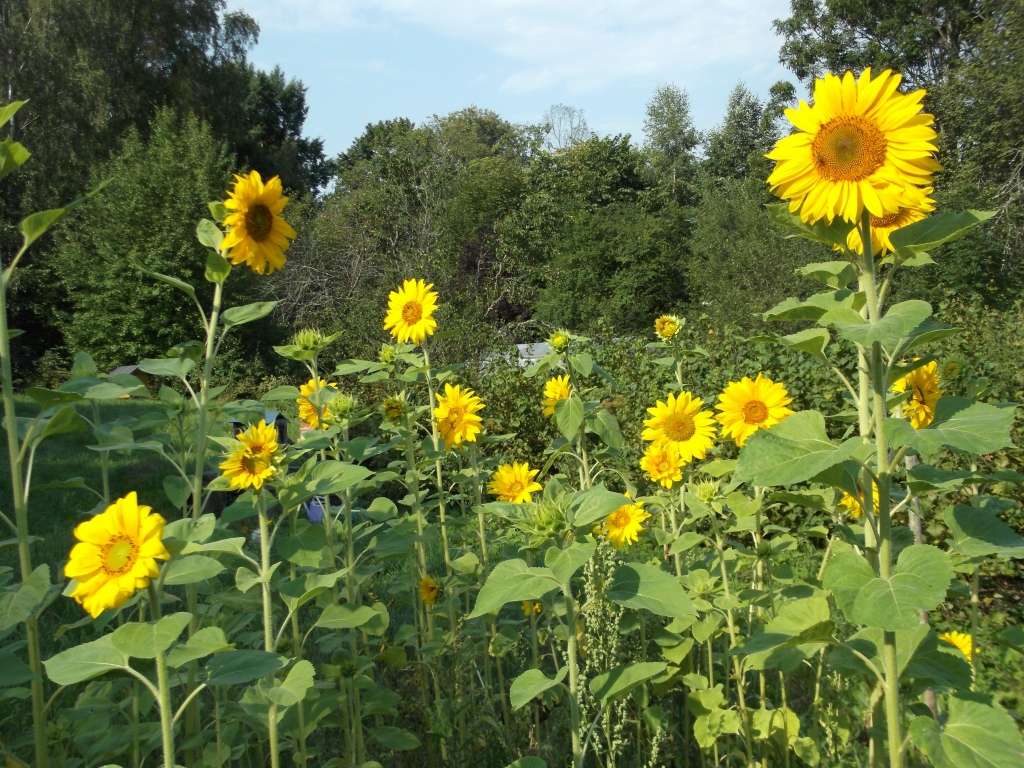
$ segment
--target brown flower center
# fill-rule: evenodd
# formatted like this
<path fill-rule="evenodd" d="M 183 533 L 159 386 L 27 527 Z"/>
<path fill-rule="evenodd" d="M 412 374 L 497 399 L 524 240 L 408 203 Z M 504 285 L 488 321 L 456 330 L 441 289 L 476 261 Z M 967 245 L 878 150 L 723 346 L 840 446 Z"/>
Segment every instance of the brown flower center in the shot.
<path fill-rule="evenodd" d="M 819 174 L 831 181 L 859 181 L 868 177 L 883 165 L 886 155 L 887 143 L 883 134 L 873 122 L 861 116 L 840 116 L 834 118 L 820 128 L 812 143 L 812 151 Z"/>
<path fill-rule="evenodd" d="M 872 217 L 871 221 L 872 227 L 879 228 L 897 228 L 902 226 L 907 223 L 905 219 L 908 209 L 901 208 L 894 213 L 879 217 Z"/>
<path fill-rule="evenodd" d="M 624 508 L 620 508 L 610 516 L 608 522 L 610 527 L 620 529 L 625 527 L 630 523 L 631 519 L 629 511 Z"/>
<path fill-rule="evenodd" d="M 417 323 L 422 317 L 422 305 L 417 301 L 409 301 L 403 306 L 401 314 L 404 322 L 409 325 Z"/>
<path fill-rule="evenodd" d="M 749 424 L 758 424 L 764 421 L 768 415 L 768 410 L 766 406 L 763 402 L 756 400 L 751 400 L 744 405 L 743 409 L 744 421 Z"/>
<path fill-rule="evenodd" d="M 268 207 L 262 204 L 257 204 L 252 206 L 246 211 L 245 218 L 246 231 L 250 238 L 258 242 L 262 242 L 268 238 L 273 228 L 273 215 Z"/>
<path fill-rule="evenodd" d="M 689 439 L 694 435 L 696 427 L 692 416 L 681 414 L 673 414 L 666 419 L 663 428 L 666 435 L 673 441 L 685 441 Z"/>
<path fill-rule="evenodd" d="M 114 537 L 103 547 L 102 554 L 103 569 L 109 575 L 121 575 L 129 571 L 135 563 L 138 549 L 134 541 L 127 536 L 120 535 Z"/>

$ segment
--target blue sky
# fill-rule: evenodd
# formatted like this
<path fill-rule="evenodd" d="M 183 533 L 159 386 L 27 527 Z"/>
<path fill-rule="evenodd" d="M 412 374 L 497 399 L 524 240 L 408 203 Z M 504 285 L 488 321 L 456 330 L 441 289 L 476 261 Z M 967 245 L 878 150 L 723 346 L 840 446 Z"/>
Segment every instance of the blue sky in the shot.
<path fill-rule="evenodd" d="M 697 128 L 709 129 L 721 120 L 728 91 L 740 80 L 761 96 L 787 72 L 778 64 L 779 42 L 770 21 L 788 15 L 788 0 L 400 0 L 229 0 L 229 8 L 247 10 L 261 25 L 260 41 L 250 57 L 261 69 L 276 66 L 307 84 L 307 134 L 323 137 L 329 156 L 344 150 L 369 122 L 403 115 L 417 122 L 470 105 L 491 109 L 516 123 L 539 122 L 550 105 L 562 102 L 583 110 L 588 126 L 599 134 L 627 132 L 641 140 L 645 105 L 658 84 L 673 83 L 687 90 Z"/>

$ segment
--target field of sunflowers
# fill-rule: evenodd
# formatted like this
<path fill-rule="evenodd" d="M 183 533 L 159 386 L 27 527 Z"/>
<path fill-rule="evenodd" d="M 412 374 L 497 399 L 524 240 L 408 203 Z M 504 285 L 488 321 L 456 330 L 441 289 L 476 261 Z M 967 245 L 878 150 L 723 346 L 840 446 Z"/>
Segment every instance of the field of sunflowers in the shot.
<path fill-rule="evenodd" d="M 1018 768 L 1024 764 L 1022 691 L 993 690 L 976 672 L 983 656 L 994 665 L 1020 664 L 1024 627 L 1006 626 L 981 645 L 982 583 L 1024 556 L 1024 539 L 1007 521 L 1024 477 L 998 460 L 1011 447 L 1015 406 L 947 395 L 935 345 L 955 333 L 921 300 L 888 301 L 895 272 L 926 267 L 945 244 L 984 224 L 987 211 L 935 211 L 930 182 L 939 165 L 931 116 L 921 110 L 922 91 L 903 93 L 898 73 L 866 70 L 818 79 L 812 99 L 786 111 L 794 130 L 769 153 L 779 225 L 821 246 L 821 261 L 803 265 L 790 298 L 764 317 L 773 344 L 804 355 L 842 388 L 842 406 L 831 413 L 809 408 L 792 395 L 796 383 L 759 369 L 721 377 L 713 391 L 697 391 L 692 371 L 705 352 L 688 342 L 685 317 L 654 317 L 645 353 L 671 375 L 671 384 L 648 404 L 642 423 L 624 424 L 614 404 L 616 380 L 592 340 L 564 328 L 550 335 L 544 356 L 508 374 L 552 429 L 537 452 L 488 415 L 488 399 L 468 385 L 463 367 L 432 362 L 431 337 L 445 321 L 445 296 L 414 274 L 383 298 L 375 322 L 390 337 L 375 360 L 348 359 L 330 371 L 320 361 L 336 337 L 308 328 L 275 350 L 308 374 L 255 399 L 227 400 L 217 364 L 223 342 L 274 310 L 274 301 L 231 304 L 232 271 L 285 271 L 292 229 L 280 181 L 249 170 L 197 225 L 213 302 L 179 278 L 150 273 L 192 299 L 206 337 L 125 372 L 103 373 L 84 352 L 62 385 L 14 393 L 6 294 L 22 257 L 69 208 L 41 211 L 19 223 L 24 245 L 4 269 L 0 294 L 0 355 L 11 495 L 0 507 L 18 568 L 0 568 L 0 695 L 8 712 L 0 743 L 6 766 L 253 767 L 493 766 L 497 768 L 708 766 L 935 766 L 939 768 Z M 93 477 L 49 479 L 50 488 L 86 488 L 97 500 L 73 530 L 75 545 L 53 562 L 42 559 L 29 504 L 37 460 L 78 430 L 98 457 Z M 113 455 L 149 456 L 137 489 L 111 489 Z M 7 138 L 0 146 L 0 177 L 27 161 L 25 148 Z M 800 321 L 799 331 L 775 334 L 773 321 Z M 0 126 L 22 105 L 0 108 Z"/>

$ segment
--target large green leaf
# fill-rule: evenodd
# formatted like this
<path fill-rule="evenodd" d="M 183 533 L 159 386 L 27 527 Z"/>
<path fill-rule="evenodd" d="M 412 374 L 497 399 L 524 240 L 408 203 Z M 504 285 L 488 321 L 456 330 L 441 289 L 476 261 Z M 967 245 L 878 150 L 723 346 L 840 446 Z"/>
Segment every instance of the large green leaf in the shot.
<path fill-rule="evenodd" d="M 987 504 L 983 502 L 979 505 L 957 505 L 946 510 L 944 517 L 953 538 L 952 549 L 963 556 L 971 559 L 996 555 L 1006 558 L 1024 558 L 1024 538 L 1000 518 L 1001 507 L 997 504 Z"/>
<path fill-rule="evenodd" d="M 549 568 L 557 581 L 561 584 L 568 584 L 575 572 L 587 562 L 593 555 L 596 549 L 596 542 L 574 542 L 565 548 L 551 547 L 545 553 L 545 566 Z"/>
<path fill-rule="evenodd" d="M 891 306 L 882 318 L 875 322 L 843 323 L 835 323 L 838 334 L 847 340 L 867 347 L 877 342 L 887 349 L 894 349 L 900 341 L 909 335 L 930 317 L 932 309 L 928 303 L 920 300 L 909 300 Z"/>
<path fill-rule="evenodd" d="M 1024 740 L 1014 719 L 1005 711 L 976 701 L 953 697 L 949 701 L 945 720 L 939 721 L 927 716 L 916 717 L 911 723 L 909 733 L 912 743 L 926 755 L 935 768 L 1018 768 L 1024 764 Z"/>
<path fill-rule="evenodd" d="M 644 609 L 661 616 L 683 619 L 694 619 L 696 611 L 692 602 L 676 578 L 667 572 L 655 566 L 641 563 L 624 563 L 617 567 L 607 587 L 606 596 L 612 601 L 625 607 L 636 609 Z"/>
<path fill-rule="evenodd" d="M 638 662 L 626 664 L 595 676 L 590 682 L 590 689 L 593 695 L 604 705 L 626 694 L 636 687 L 662 674 L 667 668 L 667 662 Z"/>
<path fill-rule="evenodd" d="M 836 260 L 831 261 L 811 263 L 797 268 L 796 273 L 802 276 L 819 281 L 834 289 L 841 289 L 846 288 L 856 279 L 857 273 L 855 265 L 850 260 Z"/>
<path fill-rule="evenodd" d="M 217 559 L 204 555 L 196 554 L 173 558 L 164 568 L 163 584 L 170 586 L 177 586 L 191 584 L 209 580 L 223 571 L 224 567 Z"/>
<path fill-rule="evenodd" d="M 915 430 L 903 419 L 890 419 L 886 422 L 893 447 L 910 446 L 927 459 L 946 447 L 976 455 L 994 452 L 1013 445 L 1010 433 L 1013 422 L 1016 406 L 1012 405 L 997 406 L 985 403 L 978 403 L 962 398 L 944 397 L 937 403 L 934 422 L 925 429 Z"/>
<path fill-rule="evenodd" d="M 325 629 L 354 629 L 360 627 L 377 618 L 377 613 L 372 607 L 365 605 L 353 606 L 346 604 L 335 604 L 326 607 L 314 626 Z"/>
<path fill-rule="evenodd" d="M 0 141 L 0 181 L 21 166 L 28 160 L 31 154 L 27 148 L 19 142 L 6 138 Z"/>
<path fill-rule="evenodd" d="M 275 301 L 262 301 L 229 308 L 225 310 L 222 316 L 222 320 L 225 330 L 241 325 L 253 322 L 263 318 L 270 314 L 279 302 Z"/>
<path fill-rule="evenodd" d="M 111 635 L 107 635 L 96 640 L 73 647 L 57 654 L 44 662 L 47 675 L 54 683 L 65 686 L 73 685 L 128 666 L 129 657 L 114 646 Z"/>
<path fill-rule="evenodd" d="M 314 686 L 315 671 L 311 662 L 307 660 L 300 660 L 291 668 L 282 683 L 267 690 L 266 694 L 269 699 L 281 707 L 290 707 L 303 700 L 310 689 Z"/>
<path fill-rule="evenodd" d="M 386 749 L 394 751 L 410 751 L 420 747 L 420 740 L 411 732 L 396 726 L 381 725 L 369 729 L 370 736 L 379 744 Z"/>
<path fill-rule="evenodd" d="M 185 612 L 179 612 L 163 617 L 154 623 L 131 622 L 118 627 L 111 635 L 111 641 L 115 648 L 129 657 L 151 659 L 167 650 L 175 641 L 191 620 L 192 614 Z"/>
<path fill-rule="evenodd" d="M 36 567 L 25 582 L 21 583 L 15 588 L 0 594 L 0 634 L 27 620 L 44 602 L 50 587 L 50 573 L 48 565 L 43 564 Z"/>
<path fill-rule="evenodd" d="M 781 341 L 788 346 L 810 355 L 819 360 L 826 360 L 825 350 L 831 338 L 827 328 L 813 327 L 785 336 L 781 337 Z"/>
<path fill-rule="evenodd" d="M 621 493 L 609 491 L 602 483 L 591 488 L 577 493 L 574 497 L 570 505 L 573 526 L 577 528 L 589 528 L 609 515 L 623 505 L 630 503 L 629 499 Z"/>
<path fill-rule="evenodd" d="M 283 665 L 284 660 L 275 653 L 256 650 L 234 650 L 214 655 L 207 662 L 206 667 L 209 685 L 232 685 L 250 682 L 274 672 Z"/>
<path fill-rule="evenodd" d="M 218 627 L 206 627 L 199 630 L 185 642 L 174 647 L 167 655 L 167 664 L 173 668 L 177 668 L 189 662 L 214 654 L 231 650 L 233 646 L 229 644 L 222 629 Z"/>
<path fill-rule="evenodd" d="M 887 578 L 875 577 L 862 586 L 855 597 L 850 617 L 855 623 L 886 630 L 909 629 L 920 623 L 920 612 L 931 610 L 942 602 L 953 576 L 952 563 L 947 553 L 931 545 L 916 544 L 908 547 L 902 551 L 891 576 Z"/>
<path fill-rule="evenodd" d="M 786 486 L 807 481 L 828 469 L 853 457 L 862 444 L 859 438 L 850 438 L 839 445 L 828 440 L 823 415 L 816 411 L 804 411 L 793 414 L 772 428 L 758 431 L 748 441 L 741 451 L 734 478 L 757 486 Z"/>
<path fill-rule="evenodd" d="M 540 696 L 546 691 L 560 684 L 567 674 L 568 668 L 564 667 L 555 674 L 554 678 L 549 678 L 540 670 L 535 668 L 526 670 L 515 679 L 510 686 L 509 695 L 513 711 L 518 710 L 534 699 Z"/>
<path fill-rule="evenodd" d="M 467 618 L 471 619 L 498 611 L 507 603 L 539 599 L 560 586 L 551 569 L 540 567 L 530 567 L 522 559 L 505 560 L 494 567 L 477 596 L 476 603 L 472 612 Z"/>
<path fill-rule="evenodd" d="M 863 303 L 862 297 L 852 291 L 843 289 L 836 291 L 827 291 L 811 295 L 805 299 L 787 298 L 765 312 L 763 316 L 765 320 L 819 320 L 827 314 L 839 313 L 845 316 L 850 313 L 855 317 Z"/>
<path fill-rule="evenodd" d="M 143 359 L 138 364 L 138 368 L 144 372 L 157 376 L 164 376 L 184 379 L 195 365 L 195 361 L 186 357 L 177 357 L 179 358 Z"/>
<path fill-rule="evenodd" d="M 575 438 L 584 420 L 584 404 L 577 394 L 573 393 L 570 397 L 558 402 L 555 408 L 555 421 L 560 433 L 570 442 Z"/>
<path fill-rule="evenodd" d="M 871 566 L 864 557 L 851 550 L 836 553 L 828 562 L 822 576 L 822 585 L 832 593 L 837 605 L 846 616 L 850 616 L 857 594 L 875 575 Z"/>
<path fill-rule="evenodd" d="M 920 254 L 926 254 L 939 245 L 958 239 L 977 226 L 995 215 L 994 211 L 969 210 L 960 212 L 943 212 L 934 214 L 922 220 L 897 229 L 889 236 L 895 249 L 897 258 L 911 257 Z"/>
<path fill-rule="evenodd" d="M 790 211 L 787 203 L 773 203 L 765 206 L 771 218 L 785 234 L 786 238 L 799 237 L 830 247 L 837 246 L 841 248 L 846 248 L 846 237 L 854 226 L 838 217 L 830 223 L 823 219 L 811 224 L 807 224 L 796 214 Z"/>
<path fill-rule="evenodd" d="M 744 644 L 735 652 L 745 656 L 746 665 L 752 669 L 768 669 L 777 668 L 787 671 L 792 669 L 824 647 L 830 640 L 833 629 L 828 602 L 825 597 L 817 595 L 789 601 L 781 606 L 776 614 L 766 625 L 763 631 L 757 632 Z"/>

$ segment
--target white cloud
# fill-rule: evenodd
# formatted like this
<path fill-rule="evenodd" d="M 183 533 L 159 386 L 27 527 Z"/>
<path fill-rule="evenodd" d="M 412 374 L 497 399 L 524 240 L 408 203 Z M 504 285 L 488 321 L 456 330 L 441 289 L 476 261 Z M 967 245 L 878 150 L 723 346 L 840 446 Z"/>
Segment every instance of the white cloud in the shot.
<path fill-rule="evenodd" d="M 779 42 L 771 27 L 771 20 L 788 14 L 787 0 L 518 0 L 275 0 L 233 0 L 231 6 L 245 8 L 266 28 L 320 29 L 377 26 L 399 23 L 422 27 L 440 36 L 490 49 L 499 56 L 503 88 L 512 93 L 525 93 L 557 87 L 577 94 L 627 80 L 699 78 L 723 66 L 735 70 L 739 63 L 753 71 L 775 62 Z"/>

